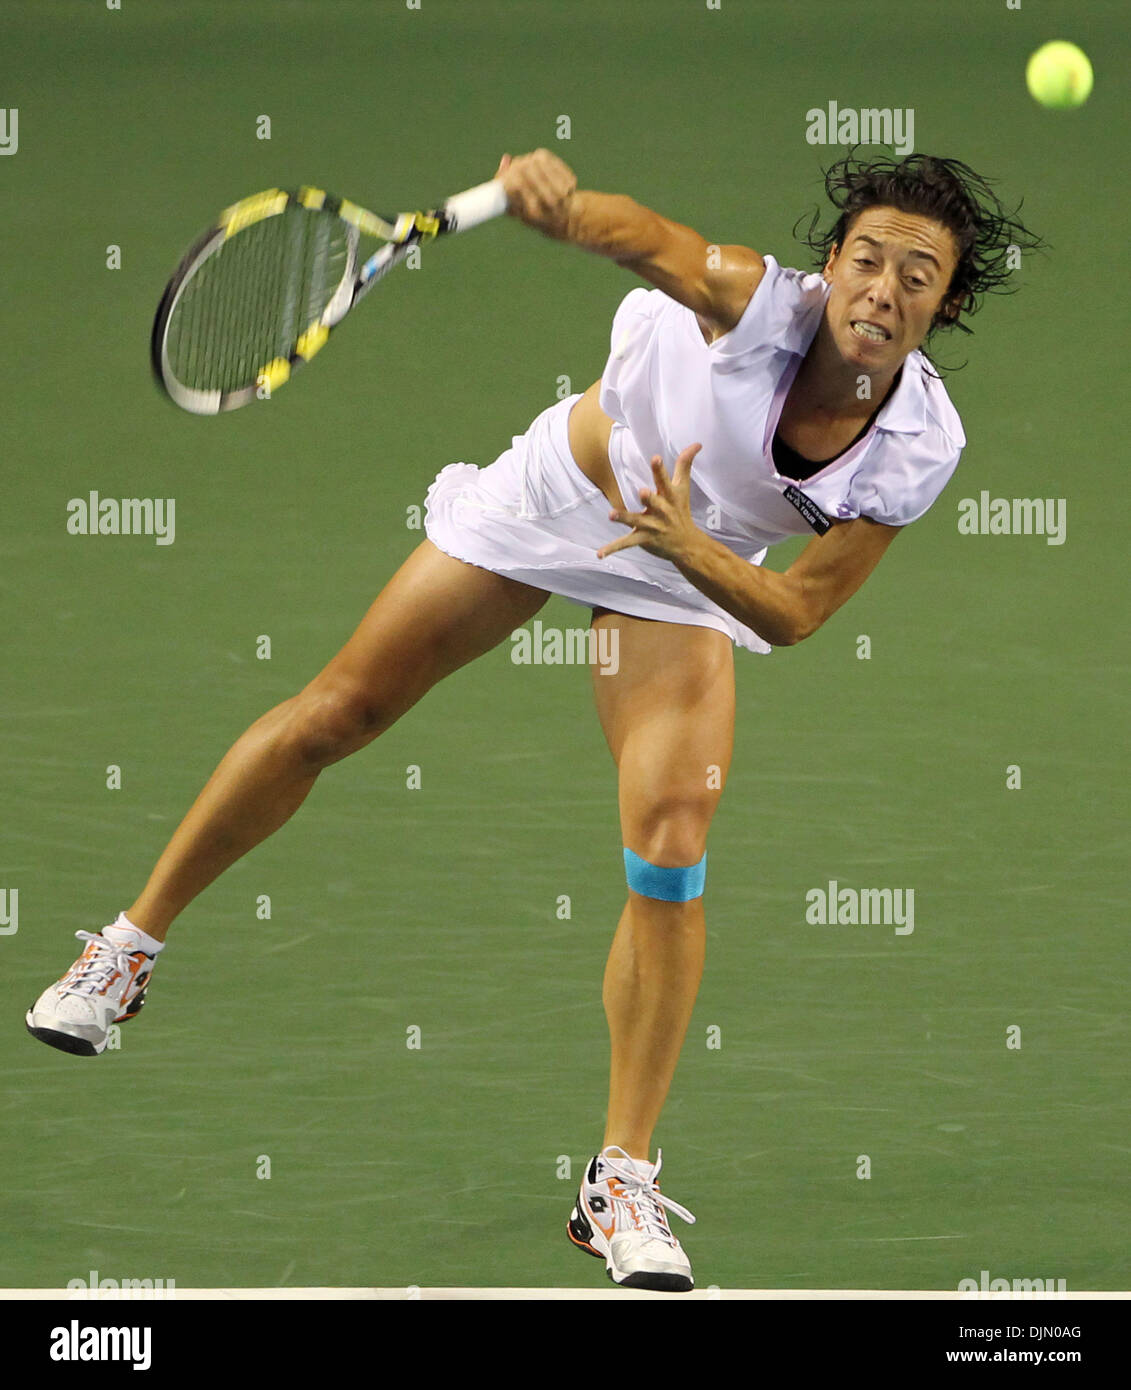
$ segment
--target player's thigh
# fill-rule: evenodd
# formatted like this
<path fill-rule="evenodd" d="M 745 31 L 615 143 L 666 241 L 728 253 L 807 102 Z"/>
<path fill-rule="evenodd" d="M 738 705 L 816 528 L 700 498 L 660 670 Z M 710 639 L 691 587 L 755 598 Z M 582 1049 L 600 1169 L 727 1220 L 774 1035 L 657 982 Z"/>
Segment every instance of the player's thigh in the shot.
<path fill-rule="evenodd" d="M 616 631 L 618 661 L 615 674 L 605 675 L 595 666 L 593 680 L 597 711 L 618 771 L 618 798 L 624 844 L 652 863 L 676 866 L 696 862 L 702 855 L 709 825 L 722 792 L 732 757 L 735 707 L 733 647 L 728 636 L 712 629 L 643 620 L 599 611 L 593 623 Z"/>
<path fill-rule="evenodd" d="M 496 646 L 541 609 L 549 594 L 449 556 L 425 539 L 384 587 L 351 637 L 303 693 L 307 695 L 325 694 L 362 705 L 363 720 L 377 729 L 393 721 L 442 678 Z"/>

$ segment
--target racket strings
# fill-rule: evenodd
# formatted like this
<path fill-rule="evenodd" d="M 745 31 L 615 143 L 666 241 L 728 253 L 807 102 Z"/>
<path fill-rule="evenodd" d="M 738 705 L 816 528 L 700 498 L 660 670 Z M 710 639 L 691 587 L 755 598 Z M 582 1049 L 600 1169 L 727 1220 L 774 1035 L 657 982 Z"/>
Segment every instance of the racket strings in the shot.
<path fill-rule="evenodd" d="M 350 229 L 334 215 L 291 204 L 281 213 L 265 219 L 216 244 L 185 281 L 171 315 L 166 348 L 170 371 L 181 384 L 193 390 L 229 392 L 255 385 L 262 372 L 279 359 L 290 360 L 302 333 L 319 321 L 348 268 Z"/>

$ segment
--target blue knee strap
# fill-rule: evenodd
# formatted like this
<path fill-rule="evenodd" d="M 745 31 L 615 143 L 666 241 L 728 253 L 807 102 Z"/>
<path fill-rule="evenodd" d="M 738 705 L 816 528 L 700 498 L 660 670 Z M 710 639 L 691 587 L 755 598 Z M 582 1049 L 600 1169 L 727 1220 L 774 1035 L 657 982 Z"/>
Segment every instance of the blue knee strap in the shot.
<path fill-rule="evenodd" d="M 624 851 L 625 870 L 628 887 L 639 895 L 670 902 L 686 902 L 702 896 L 704 891 L 707 859 L 706 852 L 697 864 L 683 867 L 664 867 L 653 865 L 625 846 Z"/>

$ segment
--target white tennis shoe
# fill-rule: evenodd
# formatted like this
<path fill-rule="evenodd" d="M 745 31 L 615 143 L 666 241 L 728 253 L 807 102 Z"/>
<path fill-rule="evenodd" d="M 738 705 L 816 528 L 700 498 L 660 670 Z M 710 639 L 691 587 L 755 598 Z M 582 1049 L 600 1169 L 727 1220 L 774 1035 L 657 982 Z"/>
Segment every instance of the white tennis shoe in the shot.
<path fill-rule="evenodd" d="M 71 1054 L 93 1056 L 105 1051 L 111 1026 L 136 1016 L 143 1005 L 156 958 L 131 945 L 134 933 L 112 925 L 97 934 L 79 930 L 75 936 L 88 944 L 66 974 L 45 990 L 25 1016 L 28 1032 L 43 1042 Z"/>
<path fill-rule="evenodd" d="M 662 1149 L 655 1165 L 632 1159 L 620 1146 L 609 1146 L 592 1159 L 583 1178 L 578 1199 L 567 1225 L 567 1233 L 575 1245 L 591 1254 L 605 1259 L 607 1272 L 614 1283 L 627 1287 L 683 1292 L 694 1287 L 689 1259 L 670 1229 L 666 1212 L 671 1211 L 688 1223 L 695 1223 L 694 1215 L 660 1192 L 657 1180 L 662 1164 Z"/>

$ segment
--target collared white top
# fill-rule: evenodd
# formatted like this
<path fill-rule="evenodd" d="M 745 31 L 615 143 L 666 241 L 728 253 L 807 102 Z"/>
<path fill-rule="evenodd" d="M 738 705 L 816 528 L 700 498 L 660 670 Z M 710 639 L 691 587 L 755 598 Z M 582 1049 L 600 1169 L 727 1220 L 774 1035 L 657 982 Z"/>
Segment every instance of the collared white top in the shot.
<path fill-rule="evenodd" d="M 765 273 L 738 323 L 726 334 L 707 345 L 693 312 L 658 290 L 632 289 L 620 304 L 613 321 L 610 353 L 601 379 L 600 406 L 615 421 L 608 452 L 623 497 L 630 510 L 638 507 L 640 487 L 653 488 L 650 458 L 659 453 L 670 470 L 678 453 L 693 442 L 703 444 L 692 468 L 692 511 L 697 523 L 735 551 L 752 559 L 755 552 L 795 534 L 812 534 L 812 527 L 784 493 L 798 488 L 833 521 L 865 516 L 890 525 L 906 525 L 925 514 L 952 475 L 966 441 L 959 416 L 923 355 L 915 350 L 905 359 L 900 382 L 863 438 L 812 477 L 799 483 L 776 473 L 771 445 L 790 386 L 820 324 L 830 288 L 821 275 L 782 267 L 768 254 Z"/>

